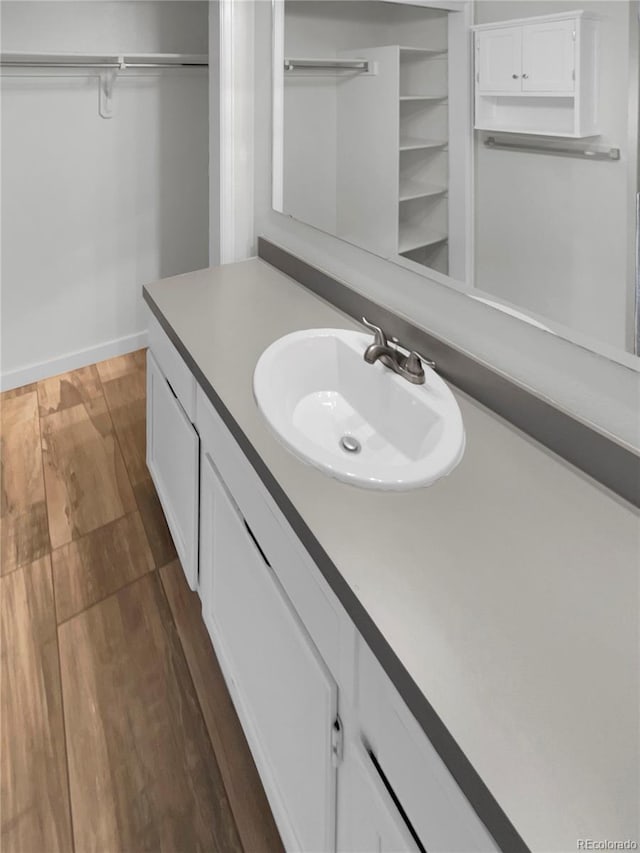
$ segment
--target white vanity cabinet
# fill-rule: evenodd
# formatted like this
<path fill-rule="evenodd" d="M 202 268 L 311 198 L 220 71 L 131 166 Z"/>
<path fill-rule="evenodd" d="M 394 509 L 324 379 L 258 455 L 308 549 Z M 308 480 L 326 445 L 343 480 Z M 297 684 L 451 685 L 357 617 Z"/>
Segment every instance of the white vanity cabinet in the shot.
<path fill-rule="evenodd" d="M 148 356 L 148 463 L 189 583 L 200 592 L 204 620 L 286 849 L 292 853 L 396 853 L 429 850 L 464 850 L 470 853 L 495 853 L 496 845 L 425 734 L 401 698 L 224 421 L 160 327 L 155 324 Z"/>
<path fill-rule="evenodd" d="M 200 592 L 204 619 L 257 766 L 286 849 L 298 851 L 330 851 L 335 850 L 338 716 L 338 685 L 326 661 L 337 667 L 339 629 L 337 609 L 309 574 L 299 543 L 275 516 L 255 472 L 203 392 L 198 389 L 196 418 L 201 437 L 200 562 Z"/>
<path fill-rule="evenodd" d="M 327 851 L 334 850 L 336 770 L 332 750 L 332 733 L 337 714 L 337 686 L 284 593 L 263 550 L 217 474 L 211 458 L 203 444 L 201 492 L 201 593 L 204 618 L 265 786 L 286 849 L 305 851 Z"/>
<path fill-rule="evenodd" d="M 287 851 L 410 853 L 421 850 L 464 850 L 470 853 L 494 853 L 498 848 L 327 584 L 204 392 L 197 388 L 196 422 L 201 438 L 200 545 L 200 591 L 203 615 Z"/>
<path fill-rule="evenodd" d="M 581 137 L 597 135 L 597 25 L 595 20 L 580 12 L 562 14 L 479 25 L 475 27 L 475 129 L 557 136 Z"/>
<path fill-rule="evenodd" d="M 155 486 L 182 566 L 191 589 L 197 589 L 198 555 L 198 510 L 199 442 L 198 435 L 176 393 L 150 349 L 147 354 L 147 465 Z"/>

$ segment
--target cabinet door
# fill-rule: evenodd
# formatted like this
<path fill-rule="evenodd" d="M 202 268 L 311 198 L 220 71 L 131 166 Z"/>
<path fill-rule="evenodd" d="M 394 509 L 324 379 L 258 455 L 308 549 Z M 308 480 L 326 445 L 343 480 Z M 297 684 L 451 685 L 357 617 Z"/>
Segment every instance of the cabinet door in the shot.
<path fill-rule="evenodd" d="M 342 853 L 415 853 L 424 849 L 416 840 L 403 814 L 386 787 L 380 768 L 361 743 L 349 743 L 344 762 L 340 769 L 338 807 L 338 850 Z"/>
<path fill-rule="evenodd" d="M 525 25 L 522 29 L 522 90 L 530 93 L 559 92 L 573 93 L 575 87 L 574 68 L 576 22 L 571 20 Z"/>
<path fill-rule="evenodd" d="M 293 610 L 252 534 L 222 483 L 207 452 L 202 455 L 202 578 L 203 612 L 286 848 L 301 851 L 330 851 L 335 849 L 335 769 L 332 759 L 332 732 L 337 710 L 337 687 Z"/>
<path fill-rule="evenodd" d="M 512 26 L 483 31 L 476 33 L 476 85 L 477 91 L 485 93 L 500 93 L 521 92 L 522 28 Z"/>
<path fill-rule="evenodd" d="M 197 433 L 185 413 L 149 349 L 147 356 L 147 465 L 152 476 L 177 552 L 190 587 L 195 590 L 197 586 L 198 557 L 197 540 L 199 472 L 199 441 Z"/>

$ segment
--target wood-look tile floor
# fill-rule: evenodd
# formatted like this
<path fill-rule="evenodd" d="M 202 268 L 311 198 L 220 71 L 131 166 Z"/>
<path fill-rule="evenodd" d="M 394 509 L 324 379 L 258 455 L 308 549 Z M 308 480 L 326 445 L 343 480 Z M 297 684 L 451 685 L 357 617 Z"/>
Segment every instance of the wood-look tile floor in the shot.
<path fill-rule="evenodd" d="M 184 851 L 280 853 L 282 847 L 267 801 L 201 618 L 198 596 L 187 587 L 145 461 L 145 352 L 140 351 L 0 394 L 1 450 L 0 526 L 0 849 L 5 853 Z"/>

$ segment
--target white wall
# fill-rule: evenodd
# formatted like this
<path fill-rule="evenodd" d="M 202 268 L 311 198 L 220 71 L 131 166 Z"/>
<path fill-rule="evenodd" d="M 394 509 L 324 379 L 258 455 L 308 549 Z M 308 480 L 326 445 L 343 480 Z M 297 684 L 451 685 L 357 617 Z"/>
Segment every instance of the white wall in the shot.
<path fill-rule="evenodd" d="M 283 141 L 284 157 L 287 164 L 283 177 L 283 194 L 284 210 L 287 214 L 311 223 L 316 227 L 331 233 L 336 231 L 337 102 L 336 97 L 336 79 L 324 76 L 317 80 L 309 80 L 308 76 L 296 76 L 286 75 L 284 89 L 284 126 Z"/>
<path fill-rule="evenodd" d="M 115 117 L 105 120 L 98 115 L 98 84 L 95 76 L 3 76 L 1 92 L 2 286 L 2 384 L 9 387 L 142 345 L 145 331 L 141 292 L 144 282 L 208 265 L 208 86 L 206 69 L 185 71 L 171 70 L 144 76 L 120 75 L 115 88 Z M 207 2 L 140 1 L 11 2 L 1 6 L 3 51 L 94 52 L 208 52 Z"/>
<path fill-rule="evenodd" d="M 638 415 L 639 391 L 638 374 L 635 370 L 515 319 L 453 290 L 275 212 L 271 207 L 271 4 L 267 0 L 257 0 L 255 28 L 255 231 L 350 284 L 357 291 L 410 318 L 419 325 L 533 389 L 559 406 L 631 445 L 640 447 L 640 425 Z"/>
<path fill-rule="evenodd" d="M 597 143 L 621 148 L 621 161 L 607 162 L 487 149 L 482 142 L 484 135 L 476 132 L 476 287 L 523 308 L 623 350 L 627 342 L 627 293 L 631 287 L 626 262 L 634 248 L 629 242 L 628 219 L 635 214 L 629 205 L 630 159 L 637 155 L 628 145 L 629 4 L 618 0 L 591 0 L 586 6 L 588 12 L 598 16 L 599 38 L 599 124 L 602 134 Z M 583 0 L 510 0 L 475 0 L 475 23 L 484 23 L 586 8 Z"/>

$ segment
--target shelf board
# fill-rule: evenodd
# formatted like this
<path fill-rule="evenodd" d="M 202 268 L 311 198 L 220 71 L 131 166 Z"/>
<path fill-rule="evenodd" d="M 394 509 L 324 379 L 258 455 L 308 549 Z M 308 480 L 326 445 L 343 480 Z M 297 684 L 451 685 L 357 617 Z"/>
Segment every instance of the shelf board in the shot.
<path fill-rule="evenodd" d="M 492 125 L 485 123 L 473 125 L 475 130 L 497 133 L 510 133 L 531 136 L 539 136 L 578 139 L 587 139 L 599 135 L 598 133 L 578 134 L 574 132 L 558 129 L 543 129 L 528 127 L 508 126 L 504 124 L 496 125 Z"/>
<path fill-rule="evenodd" d="M 490 99 L 501 99 L 505 98 L 523 100 L 537 99 L 542 100 L 550 98 L 559 99 L 574 100 L 576 96 L 574 92 L 562 91 L 536 92 L 510 91 L 477 91 L 476 93 L 479 98 Z"/>
<path fill-rule="evenodd" d="M 399 144 L 399 150 L 403 151 L 423 149 L 432 149 L 443 148 L 448 144 L 446 140 L 438 140 L 410 137 L 400 137 Z"/>
<path fill-rule="evenodd" d="M 401 254 L 420 248 L 424 248 L 444 242 L 448 241 L 448 235 L 442 233 L 426 232 L 421 228 L 414 226 L 403 226 L 400 224 L 398 253 Z"/>
<path fill-rule="evenodd" d="M 405 101 L 439 101 L 444 102 L 448 100 L 447 95 L 401 95 L 399 99 L 401 102 Z"/>
<path fill-rule="evenodd" d="M 401 202 L 416 199 L 433 197 L 447 193 L 447 187 L 430 184 L 421 183 L 417 181 L 400 179 L 399 200 Z"/>
<path fill-rule="evenodd" d="M 400 46 L 399 48 L 401 56 L 403 55 L 407 58 L 416 58 L 434 56 L 444 56 L 448 52 L 446 48 L 441 49 L 421 48 L 416 47 Z"/>

